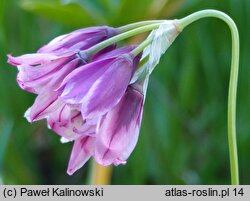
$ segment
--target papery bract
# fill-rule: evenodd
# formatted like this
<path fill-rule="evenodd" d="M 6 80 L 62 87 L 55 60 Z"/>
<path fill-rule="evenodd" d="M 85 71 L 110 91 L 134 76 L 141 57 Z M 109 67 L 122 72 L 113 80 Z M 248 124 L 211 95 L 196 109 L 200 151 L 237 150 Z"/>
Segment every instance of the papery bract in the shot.
<path fill-rule="evenodd" d="M 168 20 L 160 25 L 158 29 L 152 31 L 148 37 L 148 38 L 152 37 L 152 43 L 144 49 L 142 57 L 142 59 L 146 58 L 147 56 L 149 57 L 147 63 L 145 63 L 148 73 L 151 74 L 155 67 L 159 62 L 161 57 L 166 51 L 170 46 L 179 34 L 180 32 L 177 28 L 174 20 Z"/>

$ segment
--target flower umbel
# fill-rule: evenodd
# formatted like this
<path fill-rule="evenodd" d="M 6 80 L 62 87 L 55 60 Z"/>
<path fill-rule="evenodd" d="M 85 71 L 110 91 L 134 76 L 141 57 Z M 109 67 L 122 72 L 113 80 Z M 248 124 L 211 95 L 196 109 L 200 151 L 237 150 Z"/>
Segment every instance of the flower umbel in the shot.
<path fill-rule="evenodd" d="M 158 63 L 161 57 L 179 34 L 187 25 L 203 17 L 216 17 L 221 19 L 229 25 L 232 33 L 233 45 L 232 63 L 230 79 L 228 107 L 228 134 L 232 184 L 238 184 L 238 174 L 235 120 L 236 106 L 236 98 L 239 55 L 239 40 L 237 28 L 232 19 L 224 13 L 213 10 L 206 10 L 197 12 L 179 20 L 159 20 L 139 22 L 121 27 L 115 28 L 105 26 L 80 29 L 64 35 L 57 37 L 34 53 L 15 57 L 8 55 L 8 63 L 18 68 L 17 82 L 22 89 L 37 95 L 34 104 L 25 112 L 25 116 L 29 122 L 46 119 L 49 128 L 61 136 L 61 142 L 75 141 L 73 147 L 69 161 L 67 173 L 71 175 L 80 168 L 92 157 L 102 166 L 124 164 L 136 146 L 138 139 L 147 87 L 150 75 Z M 128 46 L 117 48 L 117 43 L 125 39 L 147 31 L 152 31 L 142 43 L 136 46 Z"/>
<path fill-rule="evenodd" d="M 105 166 L 113 164 L 115 165 L 126 164 L 126 161 L 135 147 L 138 139 L 146 90 L 143 80 L 148 80 L 149 70 L 145 68 L 138 70 L 143 48 L 140 52 L 135 52 L 141 46 L 127 46 L 116 49 L 116 44 L 117 40 L 112 41 L 112 35 L 114 39 L 121 35 L 114 36 L 119 32 L 119 28 L 103 27 L 93 27 L 75 31 L 56 38 L 41 48 L 36 53 L 23 55 L 18 57 L 8 56 L 8 62 L 18 68 L 17 82 L 22 89 L 38 95 L 33 105 L 26 111 L 25 116 L 29 122 L 45 119 L 47 120 L 48 127 L 61 136 L 62 142 L 74 141 L 67 172 L 71 175 L 85 164 L 92 155 L 98 163 Z M 136 71 L 136 77 L 131 85 L 130 83 Z"/>

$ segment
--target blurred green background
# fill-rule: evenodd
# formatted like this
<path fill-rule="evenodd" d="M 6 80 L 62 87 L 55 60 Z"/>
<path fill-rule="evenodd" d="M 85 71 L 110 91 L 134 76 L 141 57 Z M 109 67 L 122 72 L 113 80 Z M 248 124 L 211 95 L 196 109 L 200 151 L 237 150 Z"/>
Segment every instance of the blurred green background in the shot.
<path fill-rule="evenodd" d="M 23 117 L 24 112 L 34 101 L 35 96 L 20 89 L 16 83 L 15 79 L 17 72 L 16 68 L 6 64 L 6 54 L 19 55 L 35 51 L 41 46 L 56 36 L 81 27 L 96 25 L 105 25 L 118 26 L 141 20 L 156 19 L 169 19 L 180 18 L 198 10 L 210 8 L 221 10 L 230 15 L 235 21 L 239 29 L 241 44 L 240 70 L 239 74 L 237 120 L 238 142 L 240 177 L 241 184 L 250 184 L 250 78 L 249 58 L 250 32 L 250 0 L 235 1 L 231 0 L 136 0 L 12 0 L 0 0 L 0 183 L 7 184 L 86 184 L 90 170 L 90 163 L 71 177 L 66 174 L 67 163 L 70 155 L 72 144 L 61 144 L 58 136 L 48 130 L 44 121 L 29 124 Z M 229 161 L 227 138 L 227 95 L 231 54 L 231 43 L 229 29 L 222 21 L 211 18 L 201 20 L 190 26 L 183 31 L 163 57 L 151 77 L 145 107 L 142 127 L 138 144 L 128 161 L 127 165 L 113 168 L 112 184 L 230 184 Z"/>

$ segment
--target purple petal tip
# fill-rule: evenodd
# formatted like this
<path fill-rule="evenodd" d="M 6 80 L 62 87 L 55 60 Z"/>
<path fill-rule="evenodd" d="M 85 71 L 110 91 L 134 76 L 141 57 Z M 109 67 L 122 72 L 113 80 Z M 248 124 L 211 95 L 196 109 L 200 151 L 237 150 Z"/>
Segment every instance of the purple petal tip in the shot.
<path fill-rule="evenodd" d="M 15 56 L 14 58 L 11 54 L 7 54 L 7 59 L 8 57 L 7 62 L 8 64 L 9 62 L 9 64 L 14 66 L 19 65 L 19 63 L 15 61 Z"/>

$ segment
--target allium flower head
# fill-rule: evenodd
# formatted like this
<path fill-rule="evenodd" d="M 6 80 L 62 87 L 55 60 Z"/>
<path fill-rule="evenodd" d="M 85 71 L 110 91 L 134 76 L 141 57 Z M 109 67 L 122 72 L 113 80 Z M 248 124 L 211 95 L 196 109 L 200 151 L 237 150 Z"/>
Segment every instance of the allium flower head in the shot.
<path fill-rule="evenodd" d="M 160 61 L 161 57 L 170 46 L 182 30 L 190 24 L 204 17 L 215 17 L 221 19 L 229 25 L 232 36 L 232 58 L 228 100 L 228 131 L 231 177 L 232 184 L 239 184 L 236 133 L 236 103 L 239 57 L 239 36 L 237 27 L 232 19 L 223 12 L 208 9 L 194 13 L 179 20 L 154 20 L 137 22 L 117 28 L 103 26 L 80 29 L 64 35 L 57 37 L 41 48 L 35 53 L 15 57 L 8 55 L 8 63 L 18 68 L 17 82 L 22 89 L 37 95 L 35 102 L 25 113 L 26 119 L 31 122 L 46 118 L 48 127 L 57 133 L 61 138 L 61 143 L 73 141 L 73 147 L 67 169 L 67 173 L 71 175 L 79 169 L 92 157 L 102 166 L 126 164 L 129 157 L 137 144 L 146 94 L 150 75 Z M 129 46 L 118 48 L 116 43 L 128 38 L 148 31 L 152 31 L 145 40 L 137 46 Z"/>
<path fill-rule="evenodd" d="M 142 55 L 136 46 L 128 46 L 117 48 L 115 43 L 103 46 L 103 49 L 96 53 L 91 53 L 97 44 L 116 34 L 116 29 L 108 27 L 94 27 L 78 30 L 56 38 L 38 50 L 37 53 L 23 55 L 18 57 L 8 56 L 8 62 L 18 68 L 17 82 L 22 89 L 34 93 L 38 95 L 33 105 L 26 111 L 25 116 L 30 123 L 45 118 L 49 128 L 56 132 L 60 136 L 62 142 L 74 141 L 68 167 L 67 173 L 71 175 L 80 168 L 92 157 L 102 166 L 125 164 L 136 145 L 138 138 L 142 118 L 143 108 L 149 76 L 156 64 L 159 62 L 160 56 L 168 48 L 162 44 L 158 50 L 157 44 L 163 43 L 162 34 L 165 38 L 170 34 L 174 41 L 175 30 L 171 23 L 171 27 L 165 32 L 167 25 L 163 25 L 157 30 L 152 33 L 149 37 L 153 38 L 152 44 L 144 50 L 142 59 L 146 61 L 138 70 L 138 66 Z M 170 38 L 169 42 L 173 42 Z"/>

